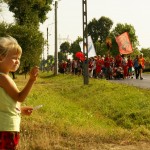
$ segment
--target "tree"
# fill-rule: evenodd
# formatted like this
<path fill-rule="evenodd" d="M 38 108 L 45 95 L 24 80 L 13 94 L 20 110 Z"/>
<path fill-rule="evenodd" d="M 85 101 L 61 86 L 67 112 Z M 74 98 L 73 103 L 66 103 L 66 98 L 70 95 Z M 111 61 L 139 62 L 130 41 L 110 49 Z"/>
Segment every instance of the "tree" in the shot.
<path fill-rule="evenodd" d="M 100 37 L 100 41 L 103 42 L 105 42 L 106 39 L 109 34 L 111 29 L 113 25 L 113 22 L 110 18 L 106 17 L 102 16 L 104 17 L 101 17 L 98 21 L 98 28 Z"/>
<path fill-rule="evenodd" d="M 11 35 L 17 39 L 23 50 L 22 58 L 21 59 L 22 61 L 21 66 L 23 67 L 25 61 L 31 64 L 32 65 L 39 65 L 43 48 L 45 43 L 44 40 L 43 35 L 39 30 L 39 25 L 40 21 L 42 23 L 47 19 L 46 16 L 47 12 L 51 9 L 49 5 L 53 2 L 50 0 L 4 0 L 9 6 L 9 10 L 13 12 L 16 20 L 16 25 L 9 24 L 11 25 L 6 24 L 2 24 L 1 27 L 3 28 L 1 34 L 1 36 Z"/>
<path fill-rule="evenodd" d="M 66 41 L 67 42 L 62 43 L 60 46 L 60 52 L 58 52 L 58 59 L 60 63 L 62 60 L 65 60 L 66 62 L 67 58 L 67 53 L 70 53 L 70 43 Z"/>
<path fill-rule="evenodd" d="M 88 34 L 91 35 L 93 42 L 94 43 L 98 40 L 99 40 L 101 44 L 102 43 L 107 39 L 105 38 L 109 35 L 110 31 L 111 27 L 112 29 L 113 22 L 110 18 L 102 16 L 99 20 L 96 20 L 95 18 L 91 20 L 93 21 L 89 22 L 88 27 Z"/>
<path fill-rule="evenodd" d="M 141 54 L 142 52 L 144 57 L 150 64 L 150 48 L 142 48 L 141 50 Z"/>
<path fill-rule="evenodd" d="M 70 53 L 74 54 L 73 55 L 73 58 L 75 58 L 75 56 L 76 52 L 80 52 L 81 50 L 79 43 L 83 40 L 81 37 L 78 37 L 77 40 L 72 43 L 70 49 Z"/>
<path fill-rule="evenodd" d="M 46 68 L 45 68 L 47 71 L 52 70 L 52 69 L 54 65 L 54 56 L 50 55 L 48 55 L 47 60 L 42 60 L 41 65 L 43 65 L 45 67 L 46 65 Z"/>
<path fill-rule="evenodd" d="M 102 55 L 103 52 L 103 54 L 106 53 L 107 49 L 107 47 L 106 46 L 102 47 L 103 44 L 104 46 L 103 42 L 104 44 L 106 39 L 110 33 L 111 27 L 112 29 L 113 22 L 110 18 L 102 16 L 99 20 L 96 20 L 95 18 L 91 20 L 93 21 L 89 22 L 88 27 L 88 35 L 90 35 L 93 41 L 95 48 L 96 52 L 98 55 Z"/>
<path fill-rule="evenodd" d="M 26 62 L 32 66 L 36 65 L 40 65 L 39 64 L 41 60 L 41 57 L 42 51 L 44 44 L 43 34 L 36 29 L 38 28 L 33 27 L 33 26 L 29 28 L 26 26 L 21 26 L 9 24 L 3 23 L 1 24 L 0 25 L 0 36 L 8 36 L 8 35 L 12 36 L 17 39 L 18 42 L 22 48 L 23 54 L 22 52 L 21 63 L 21 68 L 25 67 L 24 66 L 24 62 Z"/>
<path fill-rule="evenodd" d="M 33 24 L 34 25 L 39 26 L 39 22 L 43 23 L 47 18 L 46 15 L 51 9 L 50 5 L 52 2 L 52 0 L 4 0 L 9 6 L 9 11 L 13 12 L 17 23 L 20 25 L 29 25 L 29 26 Z"/>
<path fill-rule="evenodd" d="M 93 41 L 94 44 L 98 39 L 98 38 L 100 35 L 99 36 L 98 25 L 98 21 L 94 18 L 93 17 L 92 21 L 90 21 L 87 27 L 88 27 L 88 35 L 90 35 Z"/>
<path fill-rule="evenodd" d="M 60 52 L 58 52 L 58 61 L 61 62 L 63 61 L 61 60 L 67 61 L 67 58 L 66 53 Z"/>
<path fill-rule="evenodd" d="M 100 55 L 101 51 L 101 45 L 100 41 L 96 41 L 94 44 L 95 50 L 97 55 Z"/>
<path fill-rule="evenodd" d="M 65 42 L 60 45 L 60 51 L 63 53 L 69 53 L 70 51 L 69 52 L 70 47 L 70 43 L 66 41 L 67 42 Z"/>
<path fill-rule="evenodd" d="M 7 29 L 9 26 L 9 25 L 3 22 L 1 23 L 0 24 L 0 35 L 1 37 L 7 35 Z"/>

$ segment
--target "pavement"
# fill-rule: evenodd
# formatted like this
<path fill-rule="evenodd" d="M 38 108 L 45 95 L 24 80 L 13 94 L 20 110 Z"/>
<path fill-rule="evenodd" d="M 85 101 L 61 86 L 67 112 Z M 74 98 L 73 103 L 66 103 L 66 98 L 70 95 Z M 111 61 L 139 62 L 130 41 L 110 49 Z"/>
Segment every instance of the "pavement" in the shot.
<path fill-rule="evenodd" d="M 134 76 L 133 79 L 126 79 L 114 80 L 110 80 L 108 81 L 115 82 L 131 85 L 134 86 L 141 88 L 148 89 L 150 89 L 150 74 L 143 73 L 142 77 L 143 75 L 143 80 L 138 79 L 137 80 Z"/>

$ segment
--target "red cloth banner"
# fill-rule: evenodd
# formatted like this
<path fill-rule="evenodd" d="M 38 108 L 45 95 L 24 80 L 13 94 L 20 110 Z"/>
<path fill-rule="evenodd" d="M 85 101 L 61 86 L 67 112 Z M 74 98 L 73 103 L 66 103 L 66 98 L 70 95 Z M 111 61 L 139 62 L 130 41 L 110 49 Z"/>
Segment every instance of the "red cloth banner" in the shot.
<path fill-rule="evenodd" d="M 124 33 L 116 37 L 116 41 L 119 47 L 119 50 L 120 54 L 129 54 L 133 52 L 132 46 L 130 40 L 129 36 L 127 32 L 124 32 Z"/>

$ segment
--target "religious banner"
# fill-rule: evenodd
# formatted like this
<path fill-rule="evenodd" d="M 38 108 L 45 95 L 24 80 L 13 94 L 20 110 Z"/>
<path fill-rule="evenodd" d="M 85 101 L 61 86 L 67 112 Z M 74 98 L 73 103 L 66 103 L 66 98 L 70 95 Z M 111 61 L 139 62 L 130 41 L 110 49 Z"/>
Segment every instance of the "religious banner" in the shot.
<path fill-rule="evenodd" d="M 116 41 L 119 47 L 119 50 L 120 54 L 129 54 L 133 52 L 132 46 L 130 40 L 129 36 L 127 32 L 124 32 L 124 33 L 116 37 Z"/>

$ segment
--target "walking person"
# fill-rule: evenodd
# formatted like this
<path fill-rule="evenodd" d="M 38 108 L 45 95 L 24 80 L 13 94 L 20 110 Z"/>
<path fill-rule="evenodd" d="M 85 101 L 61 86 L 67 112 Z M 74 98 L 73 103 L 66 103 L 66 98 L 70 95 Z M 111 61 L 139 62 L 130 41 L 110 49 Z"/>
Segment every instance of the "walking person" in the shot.
<path fill-rule="evenodd" d="M 135 76 L 137 80 L 139 77 L 139 56 L 137 54 L 135 58 L 133 61 L 133 65 L 135 72 Z"/>
<path fill-rule="evenodd" d="M 19 141 L 20 123 L 21 119 L 20 114 L 30 115 L 32 112 L 33 108 L 31 107 L 25 106 L 27 107 L 21 107 L 21 104 L 25 99 L 29 93 L 32 87 L 32 86 L 36 80 L 38 73 L 38 67 L 34 67 L 30 72 L 30 77 L 27 83 L 24 88 L 20 91 L 19 90 L 16 85 L 14 81 L 9 75 L 10 72 L 14 72 L 19 68 L 21 55 L 22 53 L 22 49 L 18 43 L 15 38 L 8 36 L 10 37 L 0 37 L 0 95 L 1 93 L 0 100 L 0 150 L 16 150 Z"/>
<path fill-rule="evenodd" d="M 139 71 L 140 79 L 142 80 L 143 79 L 142 74 L 145 67 L 145 60 L 142 53 L 141 53 L 139 57 L 139 62 L 138 60 L 139 64 Z"/>

